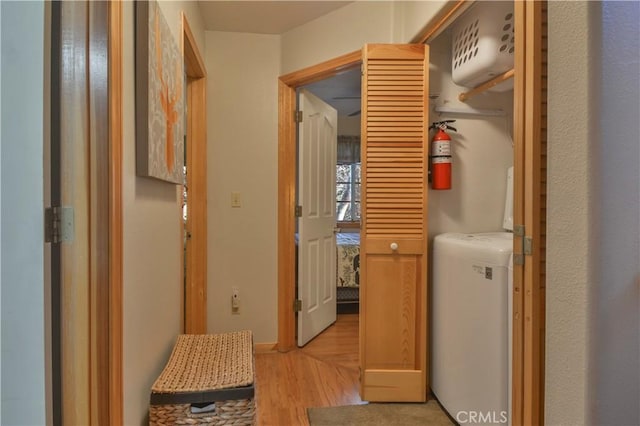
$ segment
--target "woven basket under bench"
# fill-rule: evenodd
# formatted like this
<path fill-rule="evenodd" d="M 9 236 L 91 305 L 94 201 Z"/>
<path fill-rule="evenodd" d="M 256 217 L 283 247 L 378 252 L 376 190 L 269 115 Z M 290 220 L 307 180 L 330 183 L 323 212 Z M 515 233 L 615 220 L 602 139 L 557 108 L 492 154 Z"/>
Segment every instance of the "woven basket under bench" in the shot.
<path fill-rule="evenodd" d="M 191 425 L 204 426 L 233 425 L 255 425 L 254 355 L 252 335 L 250 331 L 228 333 L 203 335 L 180 335 L 164 370 L 153 385 L 150 400 L 150 425 Z M 202 406 L 207 406 L 208 412 L 198 413 Z"/>

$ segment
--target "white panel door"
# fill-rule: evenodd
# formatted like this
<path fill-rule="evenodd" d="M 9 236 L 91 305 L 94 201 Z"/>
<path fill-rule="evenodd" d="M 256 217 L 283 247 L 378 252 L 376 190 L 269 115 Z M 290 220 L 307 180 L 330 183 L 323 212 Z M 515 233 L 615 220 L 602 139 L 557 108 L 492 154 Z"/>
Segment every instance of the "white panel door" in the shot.
<path fill-rule="evenodd" d="M 337 151 L 337 111 L 329 105 L 309 92 L 301 90 L 299 94 L 299 108 L 303 113 L 302 121 L 299 125 L 299 202 L 302 207 L 302 215 L 298 221 L 298 298 L 302 303 L 302 307 L 298 314 L 298 346 L 303 346 L 336 320 L 336 246 L 334 229 L 336 225 L 336 199 L 335 190 Z"/>

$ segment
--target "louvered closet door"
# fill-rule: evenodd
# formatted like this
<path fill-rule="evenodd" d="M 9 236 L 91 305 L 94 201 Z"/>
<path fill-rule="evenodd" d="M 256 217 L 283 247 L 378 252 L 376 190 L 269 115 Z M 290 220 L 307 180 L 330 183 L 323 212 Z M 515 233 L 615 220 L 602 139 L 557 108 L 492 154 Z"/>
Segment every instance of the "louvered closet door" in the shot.
<path fill-rule="evenodd" d="M 362 123 L 362 210 L 361 253 L 361 322 L 360 326 L 361 398 L 370 401 L 425 401 L 427 385 L 427 294 L 426 290 L 427 220 L 427 147 L 428 45 L 381 45 L 366 45 L 363 52 Z"/>

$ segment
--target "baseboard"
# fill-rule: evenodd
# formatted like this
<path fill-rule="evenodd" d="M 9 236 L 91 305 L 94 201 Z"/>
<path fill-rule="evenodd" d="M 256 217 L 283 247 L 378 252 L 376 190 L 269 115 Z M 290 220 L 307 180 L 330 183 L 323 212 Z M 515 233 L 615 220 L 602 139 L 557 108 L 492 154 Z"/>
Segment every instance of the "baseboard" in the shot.
<path fill-rule="evenodd" d="M 354 314 L 359 313 L 359 301 L 354 301 L 352 302 L 338 302 L 337 305 L 337 314 Z"/>
<path fill-rule="evenodd" d="M 254 346 L 255 353 L 267 353 L 276 352 L 277 348 L 277 343 L 255 343 Z"/>

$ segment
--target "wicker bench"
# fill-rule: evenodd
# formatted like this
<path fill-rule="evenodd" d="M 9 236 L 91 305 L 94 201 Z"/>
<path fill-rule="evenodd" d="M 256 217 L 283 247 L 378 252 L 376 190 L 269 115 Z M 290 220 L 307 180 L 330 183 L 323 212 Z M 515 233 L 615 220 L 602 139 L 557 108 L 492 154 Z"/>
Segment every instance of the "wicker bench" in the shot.
<path fill-rule="evenodd" d="M 255 425 L 254 368 L 254 356 L 252 335 L 250 331 L 203 335 L 179 335 L 170 358 L 163 371 L 153 385 L 150 400 L 150 425 L 196 425 L 200 426 L 235 425 Z"/>

